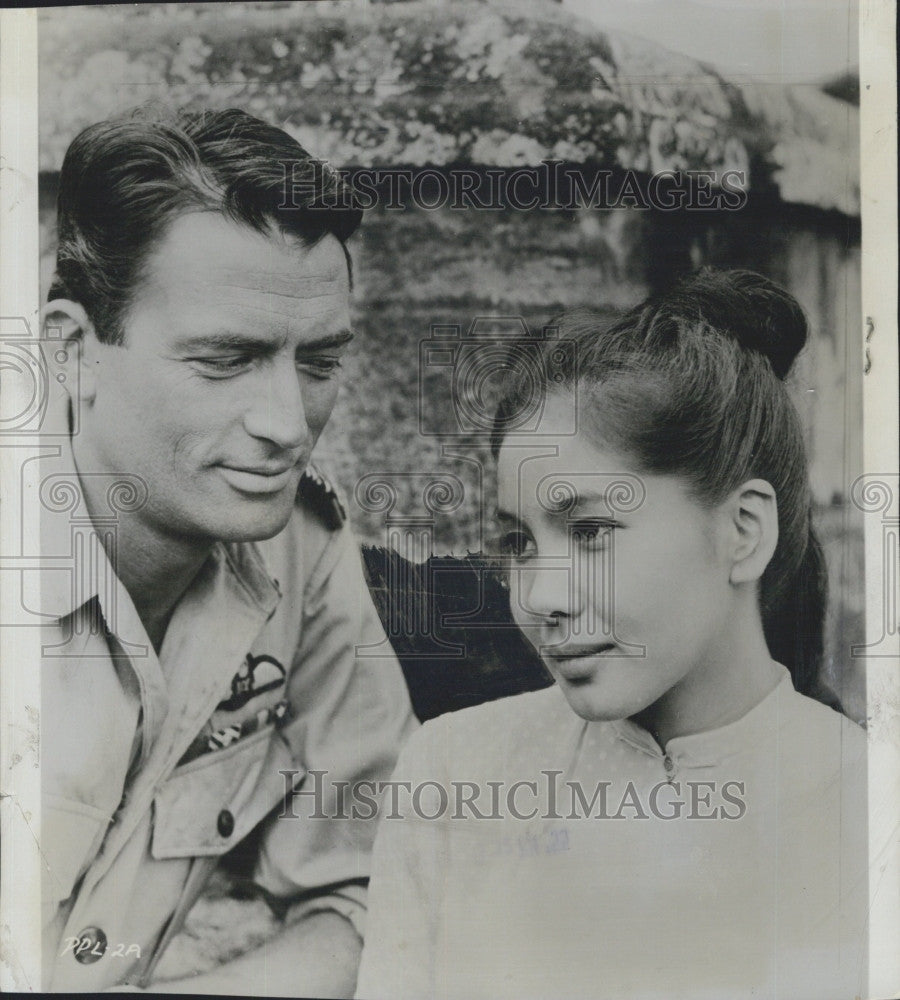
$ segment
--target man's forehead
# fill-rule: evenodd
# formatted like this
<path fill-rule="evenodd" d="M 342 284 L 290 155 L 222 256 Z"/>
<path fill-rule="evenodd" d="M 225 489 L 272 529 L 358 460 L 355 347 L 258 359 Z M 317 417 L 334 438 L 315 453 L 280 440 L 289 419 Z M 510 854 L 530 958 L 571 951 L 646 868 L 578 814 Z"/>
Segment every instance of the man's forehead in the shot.
<path fill-rule="evenodd" d="M 261 294 L 291 298 L 309 298 L 338 295 L 349 290 L 349 276 L 343 248 L 334 236 L 327 235 L 311 246 L 305 247 L 297 240 L 277 232 L 260 233 L 245 225 L 232 222 L 219 213 L 190 213 L 173 221 L 148 262 L 146 277 L 149 283 L 183 291 L 196 291 L 214 289 L 237 298 Z"/>
<path fill-rule="evenodd" d="M 285 273 L 279 270 L 217 267 L 199 262 L 197 267 L 188 272 L 171 265 L 157 271 L 157 276 L 163 279 L 169 287 L 180 287 L 200 291 L 214 289 L 227 300 L 230 292 L 236 302 L 245 297 L 244 293 L 289 299 L 326 297 L 338 295 L 348 290 L 347 278 L 323 269 L 321 273 L 291 272 Z"/>

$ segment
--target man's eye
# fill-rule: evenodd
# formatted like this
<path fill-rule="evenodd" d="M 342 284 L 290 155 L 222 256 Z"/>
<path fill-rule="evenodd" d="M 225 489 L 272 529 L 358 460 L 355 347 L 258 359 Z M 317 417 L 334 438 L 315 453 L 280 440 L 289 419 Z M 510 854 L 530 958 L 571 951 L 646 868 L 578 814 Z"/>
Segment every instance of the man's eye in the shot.
<path fill-rule="evenodd" d="M 204 374 L 214 377 L 222 377 L 236 374 L 249 368 L 253 360 L 249 355 L 232 355 L 206 358 L 195 358 L 191 360 L 202 369 Z"/>
<path fill-rule="evenodd" d="M 576 543 L 587 546 L 596 546 L 604 543 L 609 537 L 613 529 L 617 527 L 616 522 L 603 519 L 584 519 L 571 523 L 570 528 L 571 535 Z"/>
<path fill-rule="evenodd" d="M 334 356 L 318 356 L 309 358 L 302 358 L 297 361 L 297 367 L 318 378 L 325 379 L 335 375 L 342 366 L 342 358 Z"/>
<path fill-rule="evenodd" d="M 502 534 L 497 541 L 498 550 L 500 555 L 517 559 L 522 559 L 529 555 L 533 554 L 535 548 L 532 539 L 523 531 L 509 531 Z"/>

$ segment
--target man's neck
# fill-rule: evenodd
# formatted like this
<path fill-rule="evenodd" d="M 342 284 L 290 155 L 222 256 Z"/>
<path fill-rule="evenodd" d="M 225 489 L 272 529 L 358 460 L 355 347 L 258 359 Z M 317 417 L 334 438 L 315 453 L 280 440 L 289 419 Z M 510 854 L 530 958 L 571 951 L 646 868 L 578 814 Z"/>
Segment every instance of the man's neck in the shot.
<path fill-rule="evenodd" d="M 191 541 L 166 533 L 164 529 L 149 522 L 142 511 L 118 512 L 114 536 L 116 553 L 106 550 L 116 575 L 127 591 L 155 649 L 159 653 L 172 612 L 212 550 L 213 543 L 207 540 Z M 88 512 L 95 523 L 109 513 L 104 479 L 79 476 Z M 77 439 L 73 439 L 73 454 L 78 468 Z"/>
<path fill-rule="evenodd" d="M 213 545 L 188 546 L 173 539 L 159 537 L 139 522 L 129 524 L 127 518 L 117 529 L 117 575 L 131 597 L 137 612 L 157 653 L 160 652 L 169 621 L 175 608 L 208 556 Z"/>

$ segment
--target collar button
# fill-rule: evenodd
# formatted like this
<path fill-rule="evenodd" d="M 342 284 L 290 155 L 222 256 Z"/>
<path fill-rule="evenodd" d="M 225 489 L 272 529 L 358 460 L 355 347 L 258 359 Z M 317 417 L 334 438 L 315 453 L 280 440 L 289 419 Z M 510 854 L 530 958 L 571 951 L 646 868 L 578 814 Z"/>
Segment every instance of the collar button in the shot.
<path fill-rule="evenodd" d="M 217 818 L 217 829 L 220 836 L 226 839 L 230 837 L 234 831 L 235 823 L 233 814 L 228 809 L 223 809 L 219 814 Z"/>
<path fill-rule="evenodd" d="M 104 955 L 107 949 L 107 937 L 102 929 L 92 926 L 84 929 L 78 936 L 73 951 L 75 959 L 81 964 L 88 965 L 95 963 Z"/>

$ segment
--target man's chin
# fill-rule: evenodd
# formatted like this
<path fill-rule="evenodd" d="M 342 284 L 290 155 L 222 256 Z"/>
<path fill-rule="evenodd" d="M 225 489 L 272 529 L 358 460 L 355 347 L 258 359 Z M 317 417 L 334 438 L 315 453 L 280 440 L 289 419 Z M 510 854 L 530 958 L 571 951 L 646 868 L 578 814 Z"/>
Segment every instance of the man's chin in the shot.
<path fill-rule="evenodd" d="M 262 510 L 236 512 L 232 520 L 222 523 L 216 533 L 217 539 L 224 542 L 246 542 L 261 541 L 274 537 L 284 529 L 290 520 L 294 505 L 293 495 L 288 500 L 277 504 L 266 505 Z"/>

